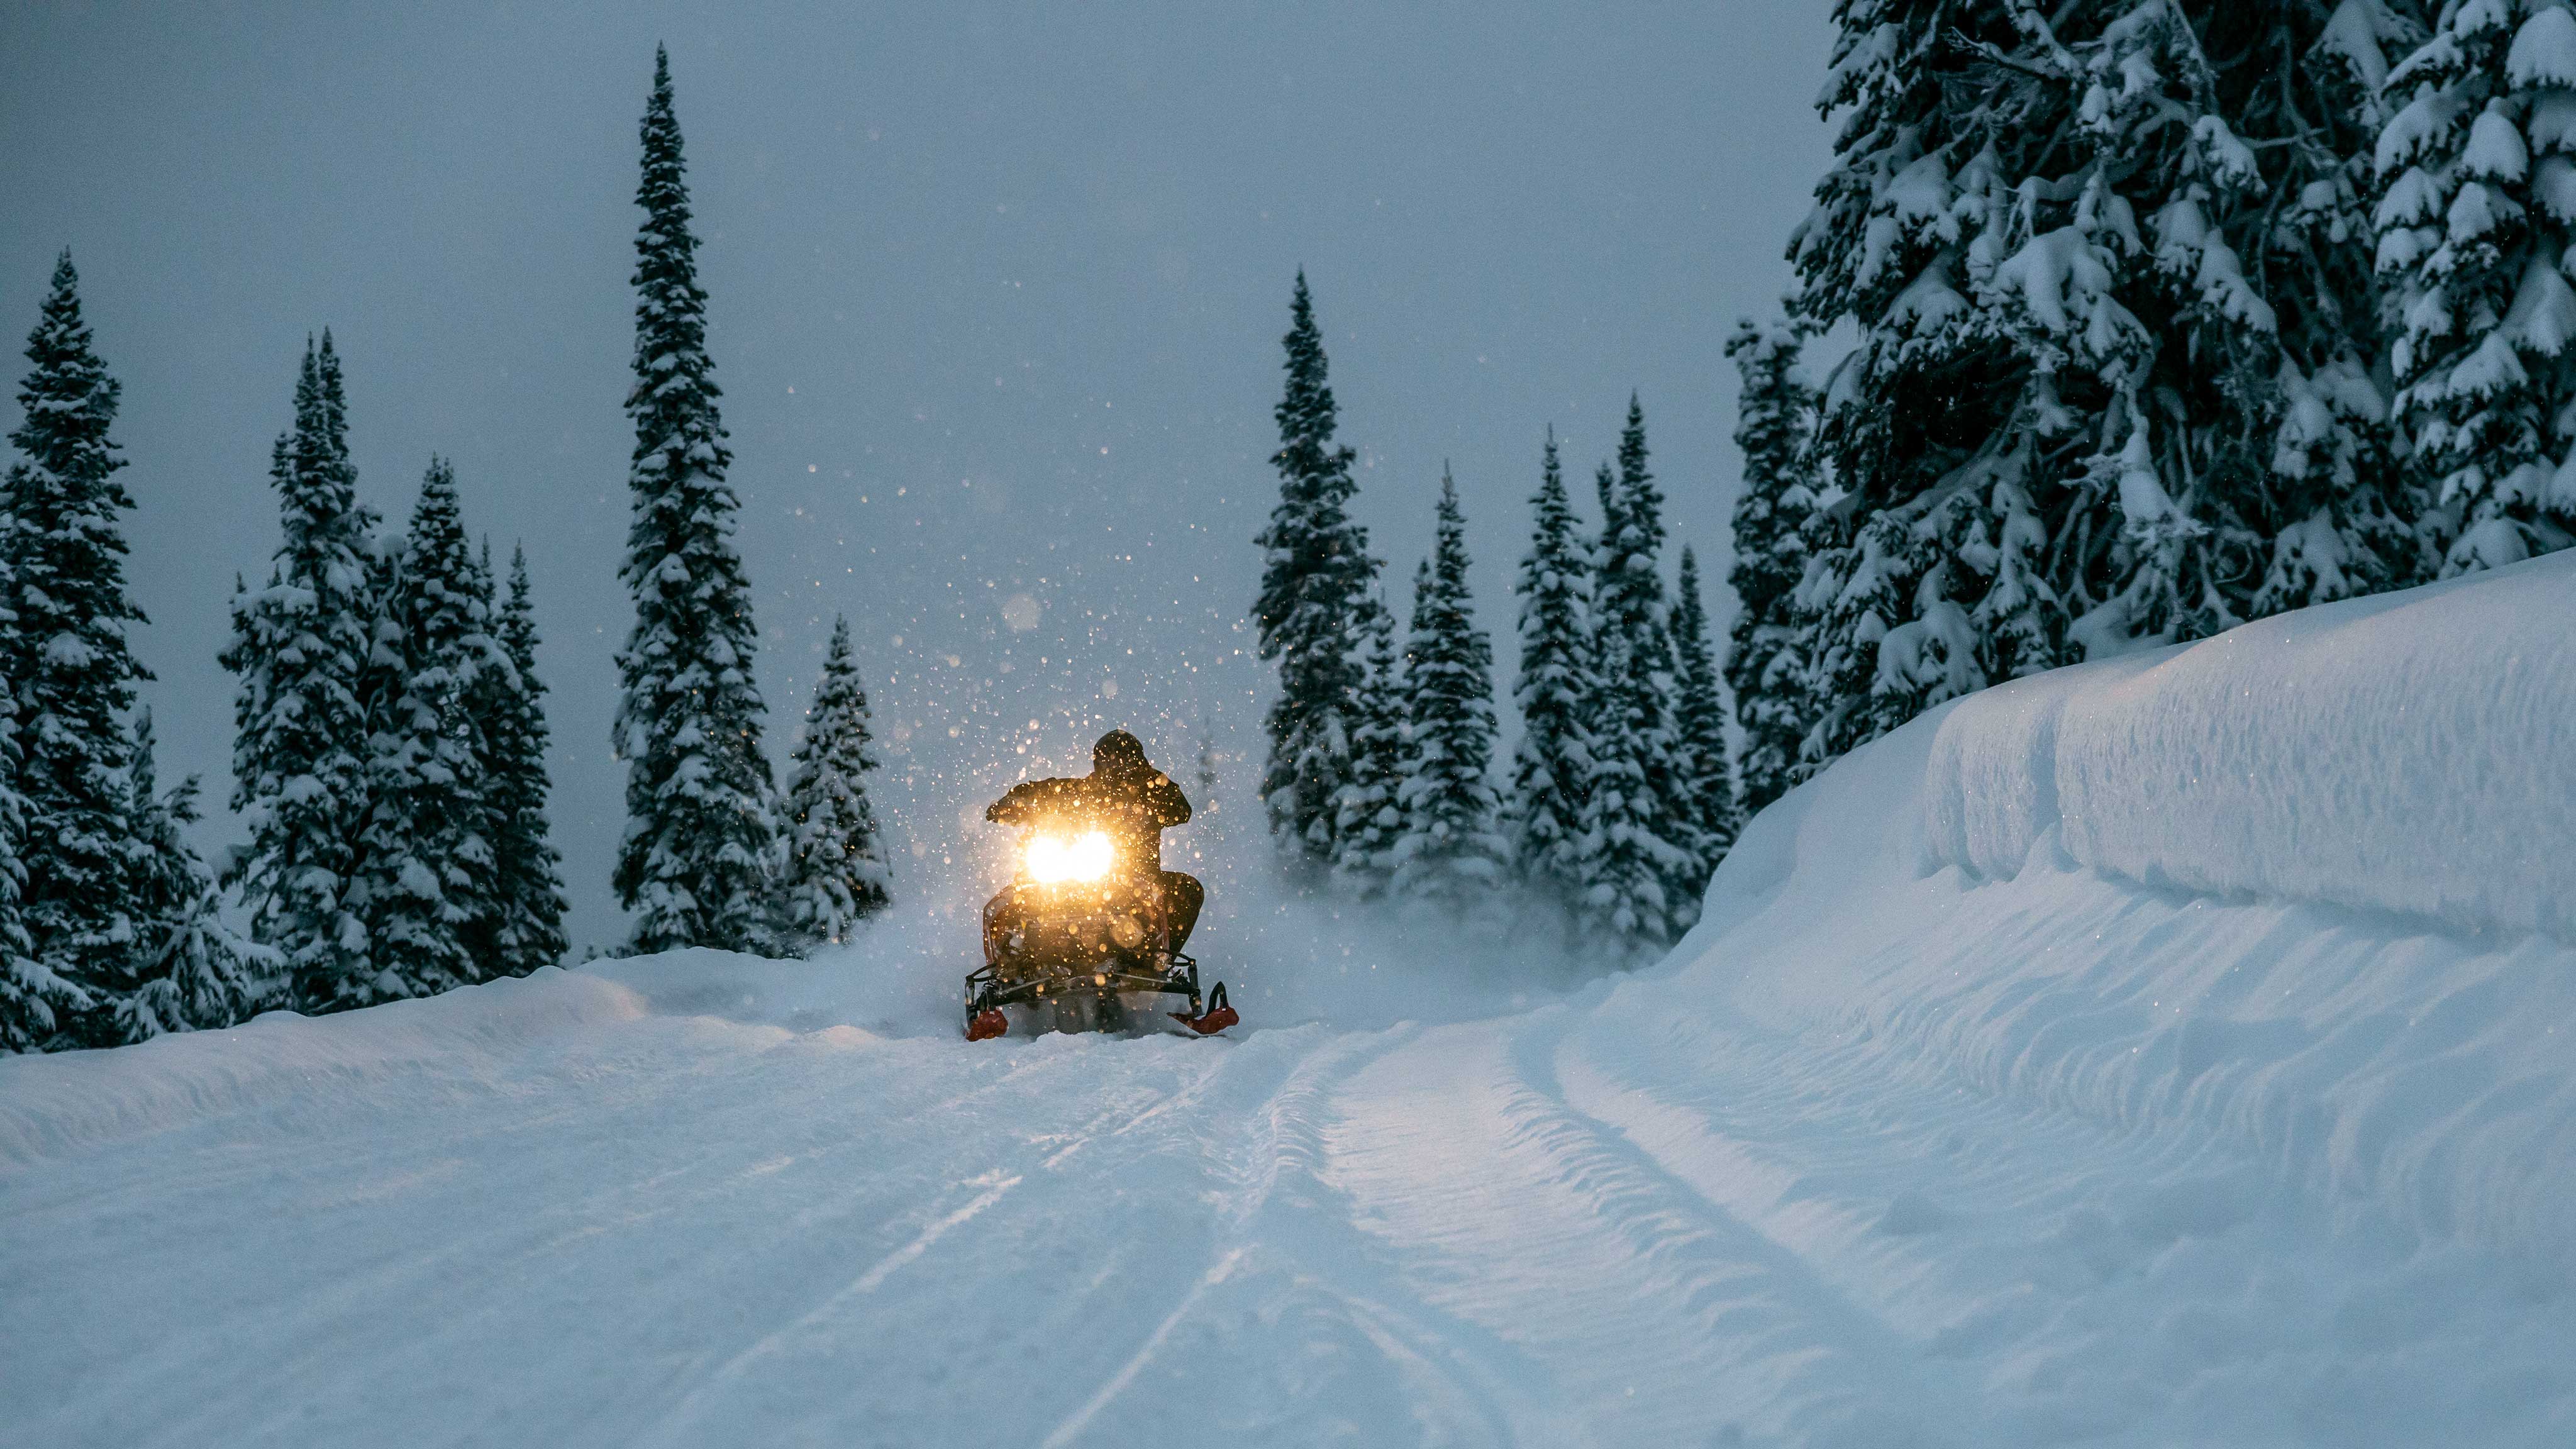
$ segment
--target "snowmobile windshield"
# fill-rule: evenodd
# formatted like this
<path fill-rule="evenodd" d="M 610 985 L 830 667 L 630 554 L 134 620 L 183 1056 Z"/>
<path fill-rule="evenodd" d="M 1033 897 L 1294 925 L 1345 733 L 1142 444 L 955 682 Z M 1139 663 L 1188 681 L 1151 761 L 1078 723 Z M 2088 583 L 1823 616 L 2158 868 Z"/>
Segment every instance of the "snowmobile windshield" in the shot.
<path fill-rule="evenodd" d="M 1118 853 L 1108 834 L 1098 829 L 1075 831 L 1042 826 L 1032 833 L 1024 849 L 1024 865 L 1029 877 L 1042 884 L 1096 881 L 1109 872 Z"/>

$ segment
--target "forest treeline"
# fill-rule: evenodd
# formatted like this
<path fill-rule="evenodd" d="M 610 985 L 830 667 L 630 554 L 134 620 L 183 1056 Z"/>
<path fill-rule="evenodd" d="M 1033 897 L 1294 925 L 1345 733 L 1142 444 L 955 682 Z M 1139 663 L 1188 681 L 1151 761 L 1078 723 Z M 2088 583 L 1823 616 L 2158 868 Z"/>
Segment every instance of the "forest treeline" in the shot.
<path fill-rule="evenodd" d="M 1735 624 L 1712 640 L 1694 550 L 1673 550 L 1636 398 L 1585 507 L 1546 436 L 1515 588 L 1519 738 L 1500 752 L 1493 640 L 1475 621 L 1462 509 L 1445 475 L 1403 628 L 1352 506 L 1357 489 L 1304 276 L 1292 297 L 1273 509 L 1253 616 L 1279 678 L 1260 793 L 1300 877 L 1491 919 L 1496 892 L 1544 905 L 1613 957 L 1676 940 L 1746 816 L 1850 750 L 1953 696 L 2062 664 L 2210 634 L 2257 616 L 2508 564 L 2576 538 L 2576 15 L 2567 0 L 2297 0 L 2266 6 L 2179 0 L 1844 0 L 1820 111 L 1836 126 L 1835 155 L 1786 251 L 1798 279 L 1780 315 L 1733 331 L 1745 483 L 1732 518 Z M 524 559 L 504 586 L 463 523 L 449 465 L 433 459 L 408 526 L 393 530 L 357 500 L 339 361 L 327 333 L 306 349 L 272 467 L 282 538 L 264 582 L 237 590 L 224 662 L 238 677 L 233 804 L 250 837 L 211 866 L 187 846 L 198 783 L 160 784 L 126 627 L 143 621 L 124 585 L 115 383 L 93 347 L 66 254 L 31 333 L 0 526 L 0 1049 L 99 1045 L 238 1020 L 268 1006 L 334 1010 L 532 969 L 563 954 L 561 887 L 545 817 L 544 720 Z M 635 601 L 612 745 L 628 776 L 615 886 L 637 952 L 694 944 L 792 955 L 838 939 L 889 900 L 890 876 L 863 778 L 876 764 L 846 624 L 839 625 L 783 790 L 767 763 L 753 624 L 667 59 L 659 55 L 641 135 L 627 585 Z M 1811 383 L 1800 353 L 1827 334 L 1854 345 Z"/>
<path fill-rule="evenodd" d="M 506 588 L 464 524 L 452 466 L 432 458 L 407 527 L 392 528 L 358 497 L 342 364 L 328 332 L 306 347 L 270 471 L 282 538 L 261 584 L 237 584 L 222 664 L 237 677 L 232 805 L 249 836 L 213 868 L 187 844 L 200 786 L 192 777 L 162 790 L 126 627 L 145 622 L 124 581 L 122 455 L 109 435 L 121 397 L 81 315 L 76 270 L 64 254 L 29 342 L 15 450 L 0 500 L 0 954 L 0 1051 L 96 1047 L 235 1023 L 272 1008 L 322 1013 L 433 993 L 555 964 L 566 952 L 563 891 L 547 814 L 546 727 L 527 559 L 514 553 Z M 699 944 L 793 956 L 834 941 L 888 902 L 890 879 L 862 776 L 876 765 L 846 622 L 838 622 L 783 792 L 760 744 L 764 708 L 751 678 L 757 640 L 733 532 L 730 488 L 666 57 L 657 59 L 638 198 L 632 526 L 622 576 L 636 597 L 637 623 L 618 659 L 625 687 L 612 745 L 629 770 L 629 818 L 614 883 L 635 924 L 627 951 Z"/>
<path fill-rule="evenodd" d="M 1257 618 L 1281 679 L 1263 791 L 1291 857 L 1367 891 L 1451 897 L 1500 886 L 1563 911 L 1588 940 L 1650 951 L 1678 937 L 1741 820 L 1842 755 L 1951 697 L 2063 664 L 2210 634 L 2273 613 L 2503 565 L 2576 542 L 2576 259 L 2576 17 L 2564 0 L 2311 0 L 2271 5 L 2115 0 L 2041 7 L 2024 0 L 1844 0 L 1820 111 L 1837 126 L 1834 160 L 1786 249 L 1798 280 L 1780 316 L 1735 330 L 1744 485 L 1732 520 L 1737 617 L 1714 669 L 1690 550 L 1668 596 L 1662 584 L 1660 507 L 1635 406 L 1592 524 L 1574 519 L 1550 441 L 1519 581 L 1521 735 L 1501 789 L 1491 789 L 1491 670 L 1447 566 L 1454 504 L 1444 492 L 1441 564 L 1417 590 L 1412 638 L 1394 647 L 1354 493 L 1302 276 L 1293 305 L 1274 512 Z M 1825 333 L 1856 340 L 1818 385 L 1801 375 L 1801 348 Z"/>

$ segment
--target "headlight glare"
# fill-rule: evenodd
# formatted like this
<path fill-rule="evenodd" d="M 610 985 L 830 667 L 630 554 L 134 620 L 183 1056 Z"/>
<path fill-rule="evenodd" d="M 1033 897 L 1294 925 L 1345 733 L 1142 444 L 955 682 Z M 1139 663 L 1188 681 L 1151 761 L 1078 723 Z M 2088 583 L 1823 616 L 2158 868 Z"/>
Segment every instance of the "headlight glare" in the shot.
<path fill-rule="evenodd" d="M 1068 836 L 1040 833 L 1032 836 L 1027 845 L 1025 860 L 1029 875 L 1041 884 L 1095 880 L 1107 873 L 1114 859 L 1113 845 L 1105 833 L 1096 830 Z"/>

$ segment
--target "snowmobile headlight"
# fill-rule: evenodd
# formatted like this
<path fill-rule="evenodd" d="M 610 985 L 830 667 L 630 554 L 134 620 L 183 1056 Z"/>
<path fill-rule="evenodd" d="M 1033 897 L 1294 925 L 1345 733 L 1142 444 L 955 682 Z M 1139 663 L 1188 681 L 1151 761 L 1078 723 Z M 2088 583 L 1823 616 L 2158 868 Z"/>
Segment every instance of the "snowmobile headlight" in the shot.
<path fill-rule="evenodd" d="M 1114 848 L 1106 833 L 1096 830 L 1068 836 L 1040 833 L 1030 837 L 1024 858 L 1030 877 L 1041 883 L 1096 880 L 1108 872 L 1114 858 Z"/>

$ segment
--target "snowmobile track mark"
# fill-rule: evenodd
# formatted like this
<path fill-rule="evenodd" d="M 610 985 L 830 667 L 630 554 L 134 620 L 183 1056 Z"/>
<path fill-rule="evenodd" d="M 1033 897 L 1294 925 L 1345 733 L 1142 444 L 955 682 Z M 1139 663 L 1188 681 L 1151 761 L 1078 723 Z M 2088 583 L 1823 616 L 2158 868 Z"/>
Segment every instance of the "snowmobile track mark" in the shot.
<path fill-rule="evenodd" d="M 1078 1435 L 1101 1410 L 1117 1398 L 1151 1360 L 1182 1321 L 1210 1289 L 1228 1279 L 1250 1249 L 1239 1245 L 1227 1252 L 1196 1281 L 1126 1362 L 1089 1400 L 1055 1428 L 1042 1443 L 1041 1449 L 1061 1449 Z"/>
<path fill-rule="evenodd" d="M 1104 1110 L 1078 1129 L 1074 1139 L 1043 1160 L 1041 1167 L 1053 1169 L 1084 1147 L 1104 1137 L 1120 1137 L 1149 1121 L 1195 1098 L 1223 1069 L 1225 1062 L 1220 1060 L 1207 1065 L 1186 1084 L 1165 1092 L 1141 1109 L 1134 1111 L 1116 1127 L 1104 1129 L 1100 1125 L 1118 1114 L 1118 1109 Z"/>
<path fill-rule="evenodd" d="M 1884 1400 L 1855 1387 L 1873 1376 L 1856 1366 L 1907 1364 L 1914 1354 L 1892 1327 L 1835 1289 L 1808 1263 L 1695 1192 L 1601 1122 L 1567 1104 L 1553 1065 L 1570 1020 L 1548 1011 L 1518 1030 L 1460 1027 L 1428 1035 L 1455 1038 L 1394 1064 L 1398 1076 L 1355 1086 L 1377 1108 L 1335 1135 L 1335 1172 L 1369 1234 L 1404 1261 L 1403 1281 L 1424 1305 L 1503 1337 L 1551 1387 L 1545 1398 L 1622 1407 L 1592 1426 L 1610 1440 L 1687 1440 L 1747 1414 L 1769 1419 L 1765 1431 L 1795 1435 L 1884 1429 Z M 1623 1384 L 1699 1382 L 1718 1392 L 1652 1402 L 1625 1397 Z M 1966 1409 L 1973 1401 L 1936 1379 L 1899 1398 Z"/>
<path fill-rule="evenodd" d="M 983 1184 L 984 1190 L 967 1203 L 924 1227 L 910 1242 L 881 1258 L 858 1278 L 791 1323 L 762 1336 L 702 1379 L 662 1419 L 660 1428 L 647 1442 L 666 1444 L 691 1442 L 699 1403 L 709 1393 L 731 1384 L 756 1362 L 776 1352 L 791 1339 L 825 1322 L 852 1301 L 875 1292 L 892 1274 L 916 1260 L 947 1233 L 991 1208 L 1024 1178 L 989 1174 L 969 1185 Z"/>

